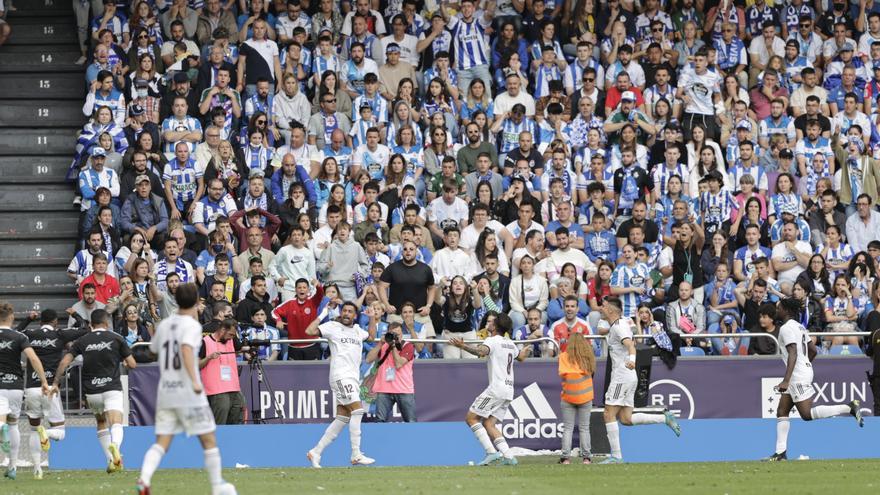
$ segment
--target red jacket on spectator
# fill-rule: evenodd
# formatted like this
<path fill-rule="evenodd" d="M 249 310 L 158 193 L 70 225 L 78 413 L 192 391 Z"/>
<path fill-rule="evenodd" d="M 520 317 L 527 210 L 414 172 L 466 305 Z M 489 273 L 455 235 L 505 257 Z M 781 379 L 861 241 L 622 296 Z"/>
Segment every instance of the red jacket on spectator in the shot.
<path fill-rule="evenodd" d="M 278 306 L 272 313 L 272 315 L 278 323 L 283 321 L 288 333 L 288 339 L 314 339 L 318 337 L 306 335 L 305 329 L 318 317 L 318 309 L 323 299 L 324 291 L 322 286 L 318 286 L 313 296 L 301 302 L 295 297 Z M 299 348 L 308 347 L 314 344 L 290 344 L 290 346 Z"/>
<path fill-rule="evenodd" d="M 83 287 L 87 284 L 93 284 L 96 288 L 96 300 L 106 305 L 110 298 L 120 295 L 121 291 L 117 278 L 105 273 L 103 283 L 98 283 L 94 272 L 81 282 L 78 289 L 78 296 L 81 301 Z"/>

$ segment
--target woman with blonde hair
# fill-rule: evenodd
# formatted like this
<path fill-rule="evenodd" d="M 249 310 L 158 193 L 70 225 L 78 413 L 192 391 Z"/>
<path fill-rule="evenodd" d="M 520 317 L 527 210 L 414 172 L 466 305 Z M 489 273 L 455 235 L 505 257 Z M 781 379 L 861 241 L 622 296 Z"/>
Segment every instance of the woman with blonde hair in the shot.
<path fill-rule="evenodd" d="M 558 370 L 562 383 L 560 407 L 564 424 L 562 443 L 562 455 L 559 464 L 570 464 L 570 455 L 574 428 L 577 424 L 579 435 L 579 446 L 583 464 L 591 464 L 591 457 L 590 417 L 594 392 L 592 378 L 596 368 L 596 364 L 592 345 L 579 333 L 573 333 L 569 338 L 566 350 L 560 354 L 558 362 Z"/>

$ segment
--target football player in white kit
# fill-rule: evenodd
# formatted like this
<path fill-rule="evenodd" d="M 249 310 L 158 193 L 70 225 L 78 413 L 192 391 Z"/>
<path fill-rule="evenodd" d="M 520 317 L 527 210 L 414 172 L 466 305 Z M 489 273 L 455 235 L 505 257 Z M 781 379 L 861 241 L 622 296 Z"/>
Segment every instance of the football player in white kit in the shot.
<path fill-rule="evenodd" d="M 375 339 L 378 317 L 369 307 L 366 311 L 370 321 L 367 332 L 356 323 L 358 307 L 353 302 L 344 302 L 341 308 L 339 317 L 335 320 L 319 325 L 326 315 L 326 309 L 306 329 L 307 334 L 313 336 L 319 335 L 328 340 L 331 352 L 329 382 L 337 404 L 335 417 L 315 447 L 307 452 L 307 457 L 313 468 L 320 468 L 321 453 L 338 435 L 347 423 L 349 430 L 352 451 L 350 461 L 352 465 L 370 465 L 376 461 L 361 452 L 361 422 L 365 413 L 360 400 L 360 369 L 363 353 L 363 342 Z"/>
<path fill-rule="evenodd" d="M 785 350 L 783 360 L 786 364 L 786 371 L 783 381 L 775 388 L 781 393 L 777 410 L 777 429 L 775 453 L 764 460 L 771 461 L 782 461 L 787 459 L 787 442 L 790 425 L 790 411 L 796 407 L 802 419 L 808 421 L 847 414 L 852 415 L 856 420 L 859 426 L 863 427 L 863 420 L 860 409 L 860 401 L 854 400 L 847 404 L 812 406 L 812 398 L 815 393 L 813 386 L 813 370 L 811 362 L 817 356 L 817 351 L 805 328 L 797 319 L 802 310 L 802 302 L 793 298 L 781 299 L 777 304 L 776 320 L 784 322 L 779 331 L 779 343 Z"/>
<path fill-rule="evenodd" d="M 199 323 L 197 306 L 199 299 L 197 286 L 190 282 L 179 286 L 174 296 L 179 308 L 177 312 L 160 323 L 150 344 L 150 351 L 156 355 L 160 373 L 157 395 L 155 423 L 156 441 L 145 453 L 137 488 L 140 495 L 150 494 L 151 479 L 176 434 L 184 433 L 188 436 L 198 436 L 203 449 L 205 466 L 211 486 L 213 495 L 231 495 L 236 493 L 234 486 L 223 481 L 221 473 L 221 456 L 216 442 L 214 418 L 202 386 L 198 365 L 198 351 L 202 342 L 202 327 Z"/>
<path fill-rule="evenodd" d="M 523 361 L 531 351 L 532 345 L 525 345 L 521 350 L 508 338 L 513 325 L 508 315 L 502 313 L 496 316 L 492 335 L 476 346 L 468 345 L 460 338 L 449 339 L 449 344 L 478 357 L 488 357 L 487 364 L 489 380 L 489 385 L 474 401 L 466 416 L 466 422 L 487 454 L 478 465 L 488 465 L 500 460 L 503 465 L 515 465 L 519 462 L 511 453 L 508 444 L 495 424 L 504 420 L 510 403 L 514 395 L 514 383 L 513 360 Z"/>
<path fill-rule="evenodd" d="M 609 297 L 604 300 L 601 310 L 605 320 L 612 323 L 606 337 L 612 365 L 610 382 L 606 388 L 604 408 L 604 420 L 611 451 L 610 456 L 599 464 L 614 464 L 623 462 L 620 444 L 618 421 L 628 426 L 665 423 L 678 437 L 682 432 L 672 412 L 666 411 L 662 414 L 633 413 L 634 398 L 638 382 L 635 367 L 636 350 L 633 341 L 633 330 L 635 326 L 631 319 L 622 316 L 622 303 L 617 297 Z"/>

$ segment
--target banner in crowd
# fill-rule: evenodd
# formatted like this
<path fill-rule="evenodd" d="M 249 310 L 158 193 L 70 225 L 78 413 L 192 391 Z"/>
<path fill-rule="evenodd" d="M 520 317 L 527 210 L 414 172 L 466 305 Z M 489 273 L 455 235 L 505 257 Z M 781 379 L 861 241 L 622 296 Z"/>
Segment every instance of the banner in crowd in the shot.
<path fill-rule="evenodd" d="M 773 390 L 784 374 L 784 365 L 780 358 L 710 359 L 682 360 L 671 371 L 655 359 L 648 391 L 648 407 L 666 407 L 684 419 L 731 418 L 774 418 L 779 394 Z M 240 370 L 240 379 L 250 418 L 261 416 L 267 423 L 329 423 L 334 415 L 335 405 L 328 383 L 328 364 L 324 362 L 267 364 L 261 390 L 257 390 L 257 373 L 245 365 Z M 562 432 L 562 421 L 559 407 L 560 387 L 556 361 L 534 360 L 515 365 L 515 395 L 501 429 L 512 445 L 530 448 L 557 448 Z M 463 421 L 469 406 L 487 384 L 486 363 L 474 360 L 452 361 L 418 361 L 415 366 L 416 405 L 418 422 Z M 847 402 L 854 399 L 862 401 L 865 414 L 870 414 L 872 397 L 865 373 L 872 366 L 868 358 L 824 358 L 815 362 L 815 404 Z M 153 425 L 158 367 L 150 365 L 131 370 L 129 374 L 130 425 Z M 594 380 L 595 406 L 601 406 L 604 389 L 605 364 L 600 362 Z"/>

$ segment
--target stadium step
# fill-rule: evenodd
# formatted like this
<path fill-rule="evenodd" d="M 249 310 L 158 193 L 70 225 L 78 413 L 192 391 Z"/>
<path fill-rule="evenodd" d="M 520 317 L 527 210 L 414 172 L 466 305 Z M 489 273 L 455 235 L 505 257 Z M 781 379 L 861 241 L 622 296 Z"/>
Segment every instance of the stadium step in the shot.
<path fill-rule="evenodd" d="M 74 283 L 67 275 L 66 270 L 53 267 L 48 269 L 36 271 L 31 268 L 4 268 L 3 276 L 0 280 L 0 292 L 8 294 L 39 294 L 49 292 L 72 294 L 75 289 Z"/>
<path fill-rule="evenodd" d="M 72 157 L 79 129 L 68 128 L 66 129 L 11 129 L 0 132 L 0 155 L 60 155 Z"/>
<path fill-rule="evenodd" d="M 10 21 L 13 28 L 12 33 L 7 43 L 11 45 L 60 44 L 77 44 L 77 31 L 70 28 L 70 18 L 58 16 L 27 16 L 23 17 L 16 15 Z"/>
<path fill-rule="evenodd" d="M 76 228 L 79 221 L 79 210 L 69 203 L 63 211 L 50 213 L 27 211 L 20 211 L 16 214 L 0 214 L 0 236 L 5 240 L 28 240 L 61 239 L 69 240 L 71 248 L 69 255 L 73 256 L 74 240 L 77 236 Z M 22 205 L 19 210 L 25 210 L 26 206 Z"/>
<path fill-rule="evenodd" d="M 17 10 L 9 13 L 10 20 L 18 20 L 19 18 L 34 17 L 49 15 L 68 16 L 72 19 L 73 13 L 71 0 L 16 0 L 14 3 Z"/>
<path fill-rule="evenodd" d="M 18 212 L 24 209 L 31 211 L 63 211 L 71 209 L 74 196 L 74 191 L 71 185 L 61 184 L 63 185 L 48 185 L 37 187 L 22 187 L 14 185 L 0 185 L 0 212 Z"/>
<path fill-rule="evenodd" d="M 6 156 L 0 158 L 0 183 L 11 184 L 59 183 L 65 183 L 64 179 L 71 162 L 70 157 L 58 156 Z"/>
<path fill-rule="evenodd" d="M 66 240 L 55 241 L 43 240 L 17 241 L 11 240 L 1 240 L 0 245 L 0 267 L 9 267 L 24 266 L 45 268 L 50 267 L 54 270 L 63 271 L 68 265 L 73 254 L 73 244 Z"/>
<path fill-rule="evenodd" d="M 16 317 L 21 318 L 27 315 L 29 311 L 40 311 L 43 309 L 54 309 L 61 315 L 66 308 L 72 307 L 76 302 L 76 294 L 71 285 L 71 290 L 61 293 L 49 294 L 45 293 L 28 295 L 29 294 L 3 294 L 1 298 L 13 305 Z M 67 318 L 61 320 L 66 324 Z"/>
<path fill-rule="evenodd" d="M 37 100 L 6 100 L 0 106 L 0 127 L 28 127 L 32 126 L 51 127 L 70 127 L 81 126 L 86 117 L 82 112 L 82 101 L 71 100 L 67 101 Z"/>
<path fill-rule="evenodd" d="M 5 47 L 0 53 L 0 72 L 5 73 L 28 72 L 77 72 L 83 75 L 84 79 L 83 67 L 75 64 L 80 55 L 80 51 L 76 46 L 60 45 L 17 45 Z"/>
<path fill-rule="evenodd" d="M 37 73 L 33 74 L 12 74 L 0 75 L 0 85 L 3 89 L 2 97 L 11 99 L 20 98 L 66 98 L 79 100 L 82 104 L 85 100 L 85 81 L 83 73 L 70 73 L 42 74 Z M 80 125 L 84 122 L 80 121 Z"/>

